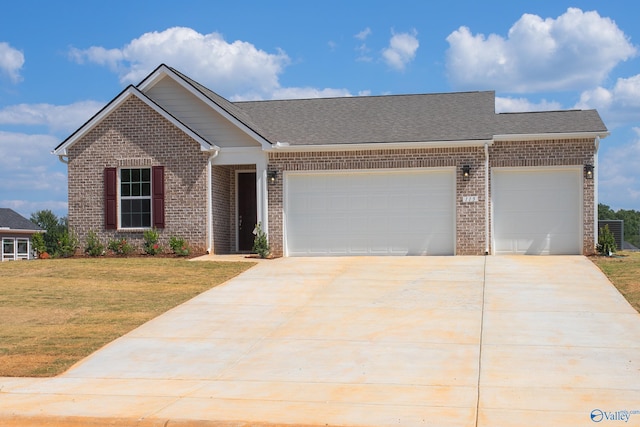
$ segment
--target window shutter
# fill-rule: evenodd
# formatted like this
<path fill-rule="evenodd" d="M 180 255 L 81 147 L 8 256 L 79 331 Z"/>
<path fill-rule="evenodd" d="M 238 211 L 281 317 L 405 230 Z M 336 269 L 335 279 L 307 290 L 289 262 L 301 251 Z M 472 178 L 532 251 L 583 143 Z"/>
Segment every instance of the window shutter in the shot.
<path fill-rule="evenodd" d="M 105 168 L 104 173 L 104 207 L 105 229 L 117 229 L 117 168 Z"/>
<path fill-rule="evenodd" d="M 153 214 L 153 226 L 157 228 L 165 228 L 164 199 L 164 166 L 154 166 L 152 169 L 152 200 L 153 206 L 152 210 Z"/>

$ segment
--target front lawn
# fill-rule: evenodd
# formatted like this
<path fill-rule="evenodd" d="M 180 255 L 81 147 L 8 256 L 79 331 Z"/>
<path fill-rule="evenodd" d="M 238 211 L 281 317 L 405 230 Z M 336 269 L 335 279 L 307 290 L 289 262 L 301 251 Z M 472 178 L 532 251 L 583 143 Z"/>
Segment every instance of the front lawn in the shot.
<path fill-rule="evenodd" d="M 75 363 L 106 344 L 151 319 L 203 292 L 232 278 L 253 265 L 249 263 L 195 262 L 172 258 L 87 258 L 5 262 L 0 264 L 0 376 L 54 376 L 63 372 Z"/>
<path fill-rule="evenodd" d="M 609 279 L 636 310 L 640 312 L 640 252 L 622 252 L 615 253 L 613 257 L 592 257 L 593 262 L 606 274 Z"/>

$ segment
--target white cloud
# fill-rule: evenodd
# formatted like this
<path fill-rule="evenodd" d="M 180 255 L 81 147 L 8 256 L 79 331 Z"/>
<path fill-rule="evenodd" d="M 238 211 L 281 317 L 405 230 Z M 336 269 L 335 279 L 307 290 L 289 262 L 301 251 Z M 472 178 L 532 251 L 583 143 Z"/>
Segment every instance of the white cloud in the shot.
<path fill-rule="evenodd" d="M 496 97 L 495 102 L 495 109 L 497 113 L 510 112 L 548 111 L 559 110 L 563 108 L 559 102 L 543 100 L 537 103 L 532 102 L 525 98 L 500 97 Z"/>
<path fill-rule="evenodd" d="M 368 27 L 366 28 L 355 35 L 354 37 L 360 40 L 364 41 L 368 36 L 372 34 L 372 30 Z"/>
<path fill-rule="evenodd" d="M 78 128 L 104 106 L 104 104 L 96 101 L 83 101 L 68 105 L 34 104 L 20 104 L 6 107 L 0 110 L 0 124 L 15 125 L 32 125 L 47 126 L 52 132 L 72 132 Z"/>
<path fill-rule="evenodd" d="M 640 74 L 627 78 L 618 78 L 613 88 L 609 89 L 600 86 L 594 89 L 585 91 L 581 94 L 580 101 L 576 104 L 576 108 L 586 109 L 593 108 L 597 109 L 604 119 L 608 127 L 612 128 L 624 125 L 640 125 Z"/>
<path fill-rule="evenodd" d="M 201 34 L 191 28 L 175 27 L 159 32 L 149 32 L 133 40 L 124 47 L 108 49 L 103 47 L 95 46 L 83 50 L 74 48 L 70 51 L 71 58 L 80 63 L 87 61 L 109 67 L 112 71 L 117 72 L 122 83 L 137 83 L 161 63 L 174 67 L 201 83 L 228 96 L 232 94 L 239 95 L 254 92 L 266 96 L 280 87 L 278 78 L 290 61 L 288 56 L 281 49 L 272 54 L 256 48 L 253 44 L 239 40 L 229 43 L 219 33 Z"/>
<path fill-rule="evenodd" d="M 382 53 L 383 58 L 388 65 L 397 70 L 403 71 L 407 64 L 415 58 L 416 52 L 419 46 L 419 42 L 417 38 L 417 33 L 414 29 L 411 33 L 405 33 L 393 34 L 389 43 L 389 47 L 384 49 Z"/>
<path fill-rule="evenodd" d="M 12 209 L 28 219 L 30 218 L 31 214 L 41 210 L 50 210 L 59 217 L 67 216 L 68 210 L 68 202 L 57 200 L 46 200 L 38 201 L 15 199 L 6 199 L 4 200 L 0 199 L 0 206 Z"/>
<path fill-rule="evenodd" d="M 615 209 L 623 207 L 636 206 L 640 204 L 640 177 L 634 171 L 640 170 L 640 127 L 634 127 L 635 139 L 625 144 L 608 147 L 609 141 L 604 139 L 601 144 L 601 151 L 599 167 L 599 175 L 600 197 L 602 202 L 609 205 Z"/>
<path fill-rule="evenodd" d="M 58 139 L 49 135 L 34 135 L 0 131 L 0 193 L 7 194 L 11 193 L 16 194 L 27 192 L 42 191 L 53 193 L 66 194 L 66 175 L 55 168 L 58 159 L 50 154 L 51 150 L 59 143 Z"/>
<path fill-rule="evenodd" d="M 595 11 L 584 12 L 576 8 L 570 8 L 556 19 L 550 18 L 543 19 L 537 15 L 525 14 L 511 27 L 506 38 L 493 33 L 486 37 L 482 34 L 472 34 L 470 29 L 464 26 L 453 32 L 446 38 L 450 46 L 447 52 L 446 62 L 449 78 L 456 87 L 473 89 L 486 88 L 521 93 L 548 90 L 584 89 L 601 83 L 617 64 L 634 56 L 638 50 L 610 18 L 602 17 Z"/>
<path fill-rule="evenodd" d="M 0 42 L 0 72 L 6 73 L 13 83 L 17 83 L 22 80 L 20 73 L 25 61 L 24 54 L 20 51 L 11 47 L 7 42 Z"/>

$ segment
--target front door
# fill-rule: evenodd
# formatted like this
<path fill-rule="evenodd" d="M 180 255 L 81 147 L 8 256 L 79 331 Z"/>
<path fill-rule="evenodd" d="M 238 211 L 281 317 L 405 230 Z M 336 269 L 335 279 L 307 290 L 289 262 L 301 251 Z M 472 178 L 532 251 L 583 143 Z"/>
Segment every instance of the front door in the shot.
<path fill-rule="evenodd" d="M 238 251 L 250 251 L 253 246 L 254 236 L 253 232 L 257 222 L 256 184 L 256 172 L 239 172 L 237 175 L 237 189 L 238 211 L 237 216 L 238 238 Z"/>

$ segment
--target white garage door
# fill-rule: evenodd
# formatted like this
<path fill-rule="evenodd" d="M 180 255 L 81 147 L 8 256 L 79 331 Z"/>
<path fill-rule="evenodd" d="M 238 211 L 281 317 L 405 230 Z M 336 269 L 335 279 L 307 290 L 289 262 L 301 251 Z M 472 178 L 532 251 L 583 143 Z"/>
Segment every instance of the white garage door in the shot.
<path fill-rule="evenodd" d="M 581 169 L 533 169 L 527 170 L 493 169 L 492 182 L 494 246 L 496 254 L 582 254 L 582 200 Z"/>
<path fill-rule="evenodd" d="M 285 217 L 286 251 L 288 256 L 353 255 L 454 255 L 455 241 L 455 178 L 453 169 L 335 172 L 309 173 L 286 173 L 285 178 Z"/>

